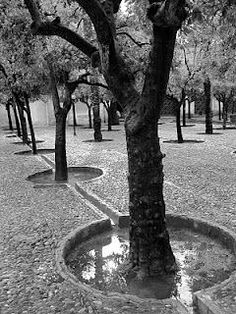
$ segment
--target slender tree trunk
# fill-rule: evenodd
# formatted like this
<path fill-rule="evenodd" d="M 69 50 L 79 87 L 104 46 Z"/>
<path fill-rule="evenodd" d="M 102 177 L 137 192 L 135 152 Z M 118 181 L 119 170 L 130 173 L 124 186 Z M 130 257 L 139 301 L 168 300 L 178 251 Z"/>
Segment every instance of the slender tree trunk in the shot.
<path fill-rule="evenodd" d="M 189 99 L 190 98 L 187 98 L 188 108 L 188 119 L 191 119 L 191 103 Z"/>
<path fill-rule="evenodd" d="M 182 98 L 183 113 L 182 122 L 183 120 L 182 124 L 183 122 L 183 127 L 187 126 L 186 125 L 186 105 L 185 96 L 185 92 L 183 88 L 182 90 L 182 95 L 181 100 Z"/>
<path fill-rule="evenodd" d="M 21 100 L 19 95 L 15 93 L 15 97 L 17 106 L 20 119 L 22 133 L 22 137 L 23 143 L 28 144 L 28 134 L 26 120 L 24 114 L 23 107 L 24 105 L 22 101 Z"/>
<path fill-rule="evenodd" d="M 17 136 L 20 137 L 21 137 L 21 132 L 19 120 L 17 112 L 16 105 L 17 104 L 13 103 L 13 111 L 15 119 L 15 121 L 17 132 Z"/>
<path fill-rule="evenodd" d="M 13 131 L 13 127 L 11 115 L 10 109 L 10 105 L 11 107 L 10 103 L 7 103 L 6 106 L 7 113 L 9 126 L 9 130 Z"/>
<path fill-rule="evenodd" d="M 112 123 L 111 110 L 111 106 L 108 106 L 107 112 L 108 116 L 108 131 L 111 131 L 112 129 Z"/>
<path fill-rule="evenodd" d="M 74 136 L 76 136 L 76 128 L 77 124 L 76 117 L 75 102 L 73 99 L 72 105 L 73 119 L 73 128 Z"/>
<path fill-rule="evenodd" d="M 231 113 L 234 114 L 235 110 L 235 101 L 233 101 L 232 106 L 232 108 Z"/>
<path fill-rule="evenodd" d="M 219 120 L 223 119 L 222 118 L 221 107 L 221 102 L 222 101 L 218 100 L 218 104 L 219 116 Z"/>
<path fill-rule="evenodd" d="M 213 116 L 212 112 L 211 103 L 211 83 L 209 77 L 207 77 L 204 82 L 205 103 L 205 128 L 206 126 L 205 133 L 208 134 L 213 134 L 212 116 Z"/>
<path fill-rule="evenodd" d="M 27 94 L 25 92 L 24 94 L 25 103 L 26 107 L 26 111 L 28 120 L 28 124 L 30 129 L 31 136 L 32 150 L 33 154 L 37 154 L 37 150 L 36 143 L 35 134 L 32 120 L 30 107 L 29 102 L 29 98 Z"/>
<path fill-rule="evenodd" d="M 67 160 L 66 151 L 66 121 L 67 115 L 71 107 L 72 102 L 71 99 L 72 93 L 68 88 L 67 84 L 65 84 L 65 97 L 63 105 L 63 108 L 61 108 L 60 101 L 58 93 L 56 80 L 52 64 L 50 59 L 48 56 L 47 61 L 49 71 L 51 84 L 50 84 L 53 103 L 54 111 L 56 122 L 55 146 L 55 181 L 66 181 L 68 178 Z"/>
<path fill-rule="evenodd" d="M 226 129 L 227 119 L 227 112 L 228 106 L 227 101 L 224 101 L 223 104 L 223 126 L 222 124 L 223 129 Z"/>
<path fill-rule="evenodd" d="M 103 103 L 103 119 L 104 125 L 106 122 L 106 113 L 107 111 L 105 106 Z"/>
<path fill-rule="evenodd" d="M 163 171 L 162 160 L 163 156 L 160 150 L 159 139 L 157 133 L 157 125 L 149 122 L 142 130 L 142 132 L 135 134 L 130 134 L 126 128 L 126 132 L 129 166 L 129 180 L 130 202 L 129 206 L 130 216 L 130 251 L 132 264 L 135 270 L 141 271 L 141 274 L 152 274 L 165 272 L 169 272 L 174 269 L 175 261 L 169 242 L 169 236 L 166 229 L 165 218 L 165 205 L 163 197 Z"/>
<path fill-rule="evenodd" d="M 89 124 L 89 128 L 90 128 L 94 127 L 92 125 L 92 119 L 91 108 L 92 107 L 88 106 L 88 112 Z"/>
<path fill-rule="evenodd" d="M 178 143 L 182 143 L 184 142 L 182 134 L 181 121 L 181 103 L 177 106 L 176 113 L 176 125 L 177 135 L 177 139 Z"/>
<path fill-rule="evenodd" d="M 93 119 L 94 135 L 94 139 L 96 142 L 100 142 L 102 141 L 101 124 L 100 112 L 99 95 L 99 90 L 98 86 L 91 86 L 91 95 L 93 114 Z M 91 79 L 91 82 L 94 82 L 94 79 Z"/>

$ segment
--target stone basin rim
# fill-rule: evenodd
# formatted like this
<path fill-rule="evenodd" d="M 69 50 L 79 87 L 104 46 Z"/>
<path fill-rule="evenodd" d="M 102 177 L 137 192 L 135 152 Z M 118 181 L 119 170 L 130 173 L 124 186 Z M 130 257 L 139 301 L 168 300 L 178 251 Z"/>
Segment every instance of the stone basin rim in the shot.
<path fill-rule="evenodd" d="M 133 295 L 127 294 L 123 294 L 116 292 L 111 292 L 107 293 L 91 287 L 79 281 L 69 270 L 65 262 L 65 258 L 76 245 L 90 239 L 95 236 L 107 231 L 114 229 L 109 218 L 97 220 L 79 227 L 70 232 L 67 236 L 62 239 L 56 250 L 56 265 L 60 275 L 66 280 L 70 281 L 74 285 L 86 292 L 90 293 L 92 292 L 95 297 L 117 297 L 128 298 L 134 300 L 145 300 Z M 236 255 L 236 234 L 233 232 L 218 224 L 213 224 L 201 219 L 194 219 L 186 216 L 173 214 L 167 214 L 167 224 L 173 227 L 189 229 L 207 236 L 221 243 L 226 248 Z M 203 302 L 201 299 L 202 290 L 205 293 L 226 285 L 236 278 L 236 271 L 233 271 L 229 278 L 209 288 L 200 290 L 194 293 L 193 296 L 194 303 Z M 204 311 L 208 310 L 211 304 L 207 302 L 203 306 L 204 310 L 198 314 L 204 314 L 209 312 Z M 173 299 L 170 298 L 161 300 L 146 298 L 147 300 L 150 299 L 153 301 L 163 301 L 172 303 Z M 209 313 L 218 314 L 218 310 L 210 309 L 212 312 Z M 121 217 L 128 220 L 129 220 L 129 215 Z M 178 300 L 174 300 L 179 304 L 184 305 Z M 184 308 L 187 314 L 188 310 Z"/>

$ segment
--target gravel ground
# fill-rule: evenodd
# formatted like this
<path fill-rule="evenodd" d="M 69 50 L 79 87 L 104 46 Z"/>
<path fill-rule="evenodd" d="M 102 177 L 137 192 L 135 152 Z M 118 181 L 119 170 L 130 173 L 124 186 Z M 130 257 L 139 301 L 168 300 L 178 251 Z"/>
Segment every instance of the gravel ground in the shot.
<path fill-rule="evenodd" d="M 216 130 L 214 135 L 199 134 L 204 132 L 204 125 L 199 124 L 189 127 L 183 128 L 183 135 L 185 140 L 202 140 L 202 143 L 191 143 L 187 142 L 182 144 L 172 143 L 167 143 L 163 141 L 176 139 L 175 123 L 170 123 L 174 119 L 169 119 L 159 126 L 159 131 L 162 151 L 167 156 L 163 159 L 165 178 L 165 188 L 164 193 L 167 211 L 205 219 L 221 224 L 236 232 L 236 189 L 235 185 L 236 179 L 236 152 L 236 138 L 234 129 L 224 130 Z M 93 131 L 86 129 L 78 129 L 77 136 L 72 136 L 72 128 L 68 129 L 67 149 L 68 153 L 68 165 L 73 166 L 91 166 L 98 167 L 104 170 L 105 176 L 91 182 L 80 183 L 87 191 L 91 191 L 112 206 L 121 213 L 128 213 L 127 159 L 124 129 L 122 124 L 112 128 L 120 131 L 103 132 L 103 137 L 114 141 L 98 143 L 84 143 L 83 139 L 93 139 Z M 39 147 L 53 147 L 54 129 L 37 129 L 39 139 L 50 137 L 50 141 L 45 142 Z M 46 155 L 54 162 L 54 154 Z M 217 129 L 220 126 L 216 124 Z"/>
<path fill-rule="evenodd" d="M 163 303 L 159 305 L 145 302 L 139 303 L 125 299 L 95 300 L 67 282 L 58 274 L 55 264 L 55 249 L 58 243 L 64 236 L 77 227 L 103 217 L 103 214 L 96 211 L 77 193 L 66 187 L 56 187 L 34 189 L 32 183 L 24 180 L 28 175 L 50 168 L 41 157 L 13 155 L 15 151 L 28 150 L 27 146 L 11 144 L 19 139 L 6 137 L 7 132 L 0 131 L 1 152 L 0 156 L 1 240 L 1 262 L 0 266 L 1 280 L 0 313 L 6 314 L 25 313 L 127 313 L 178 313 L 172 304 Z M 236 232 L 236 187 L 236 156 L 233 152 L 236 148 L 236 130 L 216 131 L 221 134 L 210 135 L 198 134 L 204 132 L 204 126 L 200 123 L 183 129 L 184 139 L 189 140 L 204 140 L 204 143 L 186 143 L 180 144 L 166 143 L 162 141 L 176 139 L 175 124 L 169 119 L 159 126 L 162 152 L 167 155 L 164 159 L 165 185 L 164 189 L 167 212 L 180 214 L 204 219 L 221 224 Z M 89 182 L 83 182 L 84 189 L 92 192 L 122 213 L 127 213 L 128 206 L 127 179 L 127 157 L 123 125 L 113 127 L 116 131 L 102 133 L 104 138 L 114 140 L 97 143 L 82 142 L 93 138 L 93 131 L 82 128 L 77 130 L 77 136 L 73 136 L 73 129 L 68 127 L 67 146 L 69 166 L 92 166 L 102 168 L 105 176 Z M 36 138 L 46 141 L 38 144 L 38 148 L 54 148 L 54 127 L 47 128 L 36 128 Z M 50 154 L 46 157 L 54 162 L 54 155 Z"/>

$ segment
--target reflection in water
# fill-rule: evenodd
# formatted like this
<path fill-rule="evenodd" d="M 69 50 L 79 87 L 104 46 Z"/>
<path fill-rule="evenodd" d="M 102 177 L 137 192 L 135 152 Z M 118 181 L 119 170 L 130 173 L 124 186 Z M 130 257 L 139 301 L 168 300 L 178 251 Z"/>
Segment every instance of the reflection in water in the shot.
<path fill-rule="evenodd" d="M 183 303 L 192 311 L 192 293 L 196 291 L 213 285 L 227 278 L 235 267 L 235 259 L 228 250 L 224 249 L 221 245 L 206 237 L 186 230 L 171 230 L 171 244 L 180 270 L 173 276 L 163 276 L 147 277 L 141 280 L 126 278 L 123 274 L 119 272 L 119 267 L 128 257 L 129 251 L 128 230 L 120 230 L 117 232 L 106 233 L 87 242 L 75 249 L 67 258 L 67 263 L 70 269 L 79 280 L 95 288 L 108 292 L 112 291 L 133 294 L 143 298 L 147 297 L 152 298 L 161 299 L 170 297 L 177 298 Z"/>

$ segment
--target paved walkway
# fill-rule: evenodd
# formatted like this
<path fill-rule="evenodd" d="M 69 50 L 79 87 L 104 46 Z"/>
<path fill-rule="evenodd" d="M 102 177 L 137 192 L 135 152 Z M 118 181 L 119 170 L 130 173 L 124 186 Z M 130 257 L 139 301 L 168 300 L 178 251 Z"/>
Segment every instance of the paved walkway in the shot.
<path fill-rule="evenodd" d="M 6 314 L 35 313 L 39 314 L 64 313 L 165 313 L 184 313 L 176 304 L 169 301 L 141 301 L 127 298 L 99 299 L 82 291 L 65 280 L 58 274 L 55 263 L 55 249 L 64 236 L 77 227 L 105 216 L 73 189 L 55 187 L 34 189 L 31 182 L 24 181 L 28 175 L 51 168 L 40 156 L 24 156 L 14 155 L 15 151 L 26 150 L 28 146 L 14 145 L 13 142 L 20 139 L 8 137 L 6 131 L 0 130 L 0 169 L 1 231 L 0 298 L 0 313 Z M 216 222 L 236 232 L 236 153 L 236 130 L 217 131 L 216 135 L 204 135 L 204 126 L 200 124 L 183 129 L 185 140 L 201 140 L 205 142 L 176 144 L 163 142 L 176 138 L 174 123 L 162 121 L 165 123 L 159 126 L 162 152 L 167 154 L 164 160 L 165 184 L 165 197 L 167 212 L 186 215 L 191 217 L 204 218 L 211 222 Z M 105 174 L 101 178 L 82 185 L 85 190 L 93 194 L 121 213 L 127 213 L 128 198 L 126 177 L 127 173 L 127 158 L 123 126 L 116 126 L 112 132 L 103 131 L 104 138 L 114 140 L 97 143 L 82 142 L 93 138 L 93 131 L 86 129 L 77 129 L 78 136 L 73 136 L 72 128 L 68 129 L 67 146 L 69 166 L 95 166 L 103 169 Z M 54 128 L 36 128 L 37 139 L 46 141 L 37 145 L 40 148 L 54 148 Z M 49 161 L 54 162 L 54 155 L 45 155 Z"/>

